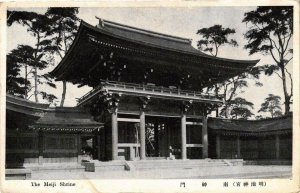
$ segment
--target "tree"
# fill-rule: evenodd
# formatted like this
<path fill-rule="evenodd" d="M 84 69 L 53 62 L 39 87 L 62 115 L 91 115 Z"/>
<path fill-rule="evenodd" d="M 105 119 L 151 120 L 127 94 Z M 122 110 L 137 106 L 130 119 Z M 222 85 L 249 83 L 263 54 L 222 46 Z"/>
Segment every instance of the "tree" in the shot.
<path fill-rule="evenodd" d="M 215 25 L 208 28 L 203 28 L 198 30 L 197 34 L 201 35 L 202 39 L 198 41 L 197 45 L 199 50 L 210 53 L 213 56 L 217 57 L 220 47 L 226 45 L 226 44 L 234 47 L 239 46 L 235 39 L 230 39 L 229 36 L 235 34 L 235 29 L 225 28 L 221 25 Z M 213 89 L 216 96 L 218 97 L 220 93 L 222 93 L 224 104 L 221 110 L 221 116 L 228 118 L 230 113 L 228 108 L 229 108 L 231 100 L 235 97 L 237 92 L 243 88 L 248 86 L 246 79 L 253 78 L 258 79 L 261 71 L 260 67 L 253 67 L 249 72 L 241 74 L 235 77 L 233 77 L 221 83 L 216 84 L 212 87 L 207 89 L 207 91 Z M 256 86 L 262 86 L 260 82 L 256 81 Z M 217 110 L 217 116 L 219 116 Z"/>
<path fill-rule="evenodd" d="M 272 118 L 279 116 L 282 114 L 281 111 L 280 102 L 281 98 L 282 97 L 278 96 L 272 94 L 269 94 L 268 97 L 266 97 L 264 101 L 261 105 L 261 107 L 258 112 L 270 112 Z"/>
<path fill-rule="evenodd" d="M 6 58 L 7 66 L 6 71 L 7 69 L 6 80 L 6 92 L 10 94 L 18 96 L 24 98 L 26 98 L 26 91 L 28 87 L 30 84 L 31 83 L 20 75 L 21 70 L 21 66 L 17 59 L 12 53 L 8 54 Z"/>
<path fill-rule="evenodd" d="M 232 39 L 228 39 L 229 34 L 230 35 L 235 34 L 235 29 L 225 28 L 222 27 L 222 25 L 214 25 L 214 26 L 207 28 L 203 28 L 197 31 L 197 34 L 201 35 L 202 39 L 198 41 L 197 45 L 200 50 L 205 52 L 209 52 L 211 55 L 216 56 L 218 55 L 219 47 L 227 44 L 233 46 L 238 46 L 236 40 Z"/>
<path fill-rule="evenodd" d="M 78 28 L 79 19 L 76 15 L 78 14 L 78 8 L 48 8 L 46 15 L 50 20 L 50 27 L 48 31 L 47 30 L 47 35 L 52 36 L 52 45 L 55 46 L 55 53 L 56 53 L 60 56 L 61 60 L 66 53 L 70 46 L 73 41 L 76 32 Z M 65 100 L 66 92 L 67 84 L 66 86 L 66 81 L 63 81 L 63 88 L 60 106 L 63 106 Z"/>
<path fill-rule="evenodd" d="M 285 114 L 288 114 L 290 110 L 290 106 L 293 94 L 293 84 L 292 77 L 291 73 L 287 70 L 286 66 L 293 59 L 292 53 L 292 49 L 290 49 L 290 44 L 293 34 L 293 7 L 287 6 L 278 6 L 274 7 L 268 6 L 264 6 L 262 7 L 258 7 L 256 10 L 245 13 L 245 16 L 243 20 L 247 25 L 250 24 L 249 30 L 246 32 L 245 37 L 248 41 L 248 45 L 247 43 L 244 48 L 249 49 L 249 54 L 259 53 L 271 55 L 272 59 L 274 60 L 275 64 L 271 64 L 265 65 L 265 74 L 270 76 L 274 73 L 276 73 L 282 81 L 282 84 L 284 96 Z M 290 93 L 288 93 L 287 80 L 286 81 L 288 75 L 291 83 L 290 88 Z"/>
<path fill-rule="evenodd" d="M 33 12 L 17 11 L 8 11 L 8 16 L 7 25 L 10 26 L 14 23 L 18 23 L 26 27 L 28 32 L 34 37 L 36 38 L 36 43 L 34 48 L 28 45 L 23 46 L 23 50 L 30 51 L 32 54 L 25 56 L 30 58 L 24 58 L 25 68 L 32 65 L 33 71 L 32 71 L 34 79 L 34 87 L 33 85 L 34 91 L 35 101 L 38 102 L 38 95 L 41 94 L 42 98 L 47 100 L 51 103 L 56 98 L 53 94 L 49 94 L 43 91 L 38 91 L 38 85 L 42 84 L 46 84 L 54 88 L 57 86 L 52 82 L 52 78 L 47 74 L 39 75 L 37 70 L 43 70 L 47 68 L 53 61 L 53 57 L 48 53 L 53 53 L 53 47 L 50 43 L 50 40 L 46 39 L 46 35 L 45 33 L 49 27 L 49 19 L 44 15 Z"/>
<path fill-rule="evenodd" d="M 31 84 L 29 80 L 31 74 L 32 75 L 34 71 L 33 72 L 34 62 L 34 50 L 31 46 L 25 45 L 18 45 L 18 47 L 10 52 L 7 57 L 11 59 L 7 61 L 7 66 L 11 66 L 15 64 L 16 65 L 17 64 L 20 72 L 23 67 L 24 73 L 23 80 L 22 84 L 24 89 L 24 96 L 22 96 L 26 99 L 28 98 L 28 94 L 33 87 L 32 88 Z"/>
<path fill-rule="evenodd" d="M 239 97 L 236 98 L 230 101 L 229 106 L 231 109 L 231 110 L 230 114 L 231 118 L 236 119 L 246 119 L 250 118 L 253 114 L 250 109 L 253 109 L 253 103 L 250 102 L 243 98 Z"/>

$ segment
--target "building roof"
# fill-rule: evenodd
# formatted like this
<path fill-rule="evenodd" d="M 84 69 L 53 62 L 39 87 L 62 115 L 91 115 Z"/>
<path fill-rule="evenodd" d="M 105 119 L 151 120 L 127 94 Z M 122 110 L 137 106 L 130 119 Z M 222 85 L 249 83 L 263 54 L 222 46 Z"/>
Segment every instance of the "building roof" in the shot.
<path fill-rule="evenodd" d="M 230 119 L 214 118 L 210 117 L 208 120 L 208 127 L 211 131 L 216 132 L 231 133 L 229 132 L 238 133 L 244 133 L 253 134 L 264 133 L 289 130 L 288 131 L 292 132 L 292 116 L 290 115 L 289 115 L 281 117 L 258 120 L 236 120 Z"/>
<path fill-rule="evenodd" d="M 76 107 L 54 107 L 56 108 L 49 107 L 49 104 L 45 104 L 33 102 L 22 98 L 7 94 L 6 97 L 6 109 L 7 115 L 6 120 L 12 123 L 7 123 L 7 125 L 15 125 L 14 121 L 19 122 L 22 120 L 22 124 L 28 124 L 29 128 L 37 129 L 52 130 L 85 131 L 91 131 L 103 127 L 103 123 L 98 122 L 93 120 L 92 116 L 87 112 L 83 109 Z M 15 120 L 18 119 L 18 121 Z"/>
<path fill-rule="evenodd" d="M 203 86 L 207 85 L 213 82 L 216 83 L 237 75 L 245 71 L 256 64 L 260 60 L 236 60 L 224 58 L 214 57 L 203 53 L 193 47 L 190 39 L 182 38 L 128 26 L 105 20 L 99 19 L 100 23 L 95 27 L 83 21 L 82 20 L 75 39 L 67 54 L 51 73 L 58 80 L 65 80 L 75 83 L 91 85 L 84 79 L 90 79 L 95 72 L 98 79 L 105 79 L 108 77 L 101 77 L 101 73 L 96 73 L 93 69 L 99 66 L 100 70 L 103 74 L 105 70 L 102 64 L 99 55 L 105 52 L 112 52 L 123 63 L 128 63 L 126 71 L 132 66 L 137 75 L 141 74 L 138 70 L 143 65 L 143 71 L 149 67 L 154 68 L 154 73 L 162 71 L 175 74 L 181 76 L 180 71 L 188 69 L 189 73 L 194 73 L 191 78 L 200 78 L 203 82 Z M 134 77 L 131 74 L 130 83 L 141 83 L 137 78 L 138 76 Z M 166 67 L 167 65 L 172 65 L 168 70 Z M 155 79 L 162 78 L 159 74 Z M 174 64 L 179 69 L 176 71 Z M 161 69 L 154 65 L 159 65 Z M 195 80 L 199 86 L 199 81 Z M 171 75 L 174 79 L 175 75 Z"/>
<path fill-rule="evenodd" d="M 191 39 L 165 34 L 143 29 L 130 26 L 110 21 L 98 18 L 100 22 L 96 27 L 94 27 L 84 22 L 82 23 L 97 31 L 109 34 L 117 38 L 121 38 L 130 41 L 135 42 L 149 46 L 154 46 L 152 47 L 167 49 L 172 51 L 176 51 L 184 53 L 194 54 L 202 57 L 209 58 L 216 60 L 232 62 L 239 62 L 242 66 L 244 63 L 247 68 L 249 64 L 255 64 L 260 60 L 238 60 L 216 57 L 206 54 L 194 48 L 191 44 L 192 43 Z"/>
<path fill-rule="evenodd" d="M 28 115 L 37 117 L 41 117 L 45 115 L 44 114 L 45 110 L 49 108 L 49 104 L 42 103 L 38 103 L 21 98 L 10 94 L 6 94 L 6 109 L 12 111 Z"/>
<path fill-rule="evenodd" d="M 92 116 L 83 109 L 76 107 L 57 107 L 47 112 L 44 117 L 42 117 L 39 119 L 33 124 L 30 127 L 34 129 L 53 130 L 61 130 L 76 131 L 79 129 L 82 131 L 91 131 L 97 129 L 99 129 L 103 127 L 103 123 L 98 122 L 93 120 Z"/>

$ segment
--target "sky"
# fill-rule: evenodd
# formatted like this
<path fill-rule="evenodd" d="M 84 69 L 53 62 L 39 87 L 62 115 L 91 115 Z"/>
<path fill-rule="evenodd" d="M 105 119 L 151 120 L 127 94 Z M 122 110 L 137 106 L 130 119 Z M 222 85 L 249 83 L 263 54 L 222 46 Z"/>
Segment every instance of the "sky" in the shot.
<path fill-rule="evenodd" d="M 270 56 L 266 55 L 256 54 L 249 56 L 248 50 L 243 48 L 247 41 L 243 36 L 248 29 L 246 24 L 242 22 L 244 13 L 255 9 L 257 7 L 196 7 L 190 8 L 184 7 L 180 8 L 162 7 L 144 8 L 146 7 L 127 8 L 123 7 L 115 8 L 80 8 L 78 17 L 83 20 L 93 25 L 98 23 L 96 16 L 104 19 L 131 26 L 176 36 L 192 39 L 192 45 L 196 47 L 197 42 L 201 38 L 196 33 L 198 29 L 210 27 L 216 24 L 220 24 L 224 27 L 234 28 L 237 33 L 229 37 L 237 40 L 239 47 L 222 46 L 219 50 L 218 56 L 232 59 L 249 60 L 261 59 L 257 65 L 274 64 L 274 62 Z M 238 96 L 243 97 L 255 104 L 252 112 L 257 115 L 261 104 L 269 94 L 280 95 L 282 104 L 284 100 L 281 79 L 275 75 L 270 77 L 261 74 L 260 81 L 263 85 L 262 87 L 254 86 L 254 81 L 249 81 L 249 88 L 243 89 L 243 93 L 238 93 Z M 17 24 L 8 28 L 7 48 L 7 52 L 15 48 L 20 44 L 28 44 L 32 45 L 35 43 L 33 38 L 29 35 L 25 28 Z M 76 106 L 76 99 L 82 96 L 92 88 L 84 87 L 79 88 L 75 85 L 68 83 L 65 106 Z M 57 81 L 57 89 L 41 88 L 46 89 L 54 94 L 60 99 L 62 83 Z M 33 11 L 41 13 L 45 12 L 45 8 L 27 8 L 22 11 Z M 56 58 L 55 65 L 48 69 L 49 72 L 59 63 L 60 59 Z M 292 61 L 287 68 L 292 72 Z"/>

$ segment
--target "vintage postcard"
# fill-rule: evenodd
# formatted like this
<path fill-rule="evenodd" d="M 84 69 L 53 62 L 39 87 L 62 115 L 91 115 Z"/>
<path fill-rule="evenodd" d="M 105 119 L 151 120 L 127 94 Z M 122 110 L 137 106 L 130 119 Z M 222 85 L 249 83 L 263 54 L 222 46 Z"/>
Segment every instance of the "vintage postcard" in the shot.
<path fill-rule="evenodd" d="M 5 192 L 298 192 L 300 188 L 299 170 L 299 1 L 249 1 L 242 3 L 238 1 L 130 1 L 118 2 L 112 1 L 82 2 L 59 2 L 9 2 L 1 4 L 1 120 L 1 178 L 0 191 Z"/>

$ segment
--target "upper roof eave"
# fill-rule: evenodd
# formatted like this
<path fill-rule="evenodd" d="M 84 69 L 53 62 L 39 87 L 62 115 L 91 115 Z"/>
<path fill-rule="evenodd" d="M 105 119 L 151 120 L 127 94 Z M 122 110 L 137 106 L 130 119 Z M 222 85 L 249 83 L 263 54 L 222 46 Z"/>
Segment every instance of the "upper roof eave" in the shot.
<path fill-rule="evenodd" d="M 202 57 L 219 60 L 227 62 L 229 62 L 244 63 L 256 65 L 260 60 L 259 59 L 255 60 L 240 60 L 225 58 L 212 56 L 204 53 L 196 49 L 190 44 L 189 45 L 198 52 L 197 54 L 193 52 L 190 52 L 182 50 L 183 53 L 191 54 Z M 124 39 L 128 41 L 132 41 L 133 40 L 124 37 L 118 36 L 114 34 L 108 34 L 108 32 L 102 29 L 91 25 L 84 21 L 81 21 L 82 25 L 92 30 L 94 30 L 97 32 L 103 32 L 109 35 L 119 38 Z M 177 38 L 184 39 L 184 38 L 173 36 L 168 35 L 150 31 L 137 28 L 135 28 L 133 29 L 138 29 L 142 31 L 146 31 L 150 33 L 157 34 L 165 35 L 167 37 L 172 37 Z M 117 23 L 109 21 L 111 23 L 113 23 L 116 25 Z M 121 26 L 125 26 L 126 25 L 120 24 L 119 25 Z M 143 45 L 143 42 L 136 42 L 138 43 L 142 43 Z M 149 47 L 149 43 L 144 45 L 148 45 Z M 134 28 L 132 27 L 131 27 L 127 29 Z M 160 48 L 165 49 L 167 48 L 164 48 L 160 47 Z M 107 19 L 103 21 L 107 21 L 108 23 Z M 170 51 L 174 51 L 176 50 L 172 50 Z M 154 45 L 153 45 L 151 46 L 156 46 Z"/>
<path fill-rule="evenodd" d="M 246 65 L 248 67 L 252 67 L 256 65 L 260 60 L 241 60 L 231 59 L 219 57 L 215 57 L 204 53 L 197 50 L 198 53 L 184 50 L 176 50 L 163 47 L 158 45 L 150 44 L 144 42 L 138 41 L 134 41 L 125 37 L 119 36 L 116 35 L 108 32 L 103 29 L 93 26 L 82 20 L 81 21 L 78 31 L 74 40 L 73 43 L 69 49 L 66 54 L 57 66 L 49 73 L 53 76 L 58 76 L 59 70 L 64 64 L 68 59 L 70 54 L 74 48 L 75 48 L 79 41 L 79 39 L 84 28 L 100 33 L 105 33 L 103 34 L 109 35 L 113 37 L 122 39 L 128 41 L 144 45 L 145 46 L 149 46 L 157 48 L 164 49 L 169 51 L 173 51 L 178 53 L 182 53 L 192 55 L 199 57 L 202 57 L 215 60 L 222 61 L 220 62 L 238 63 Z M 168 36 L 170 35 L 162 34 L 150 31 L 147 30 L 148 34 L 149 33 L 159 34 L 162 35 Z M 178 38 L 180 37 L 171 36 L 170 37 Z M 115 24 L 113 25 L 117 25 L 117 23 L 112 22 L 110 22 Z M 192 45 L 189 46 L 196 50 Z M 118 24 L 121 26 L 125 26 L 126 25 Z M 138 30 L 138 27 L 133 29 Z M 141 30 L 146 31 L 146 30 L 140 29 Z"/>

